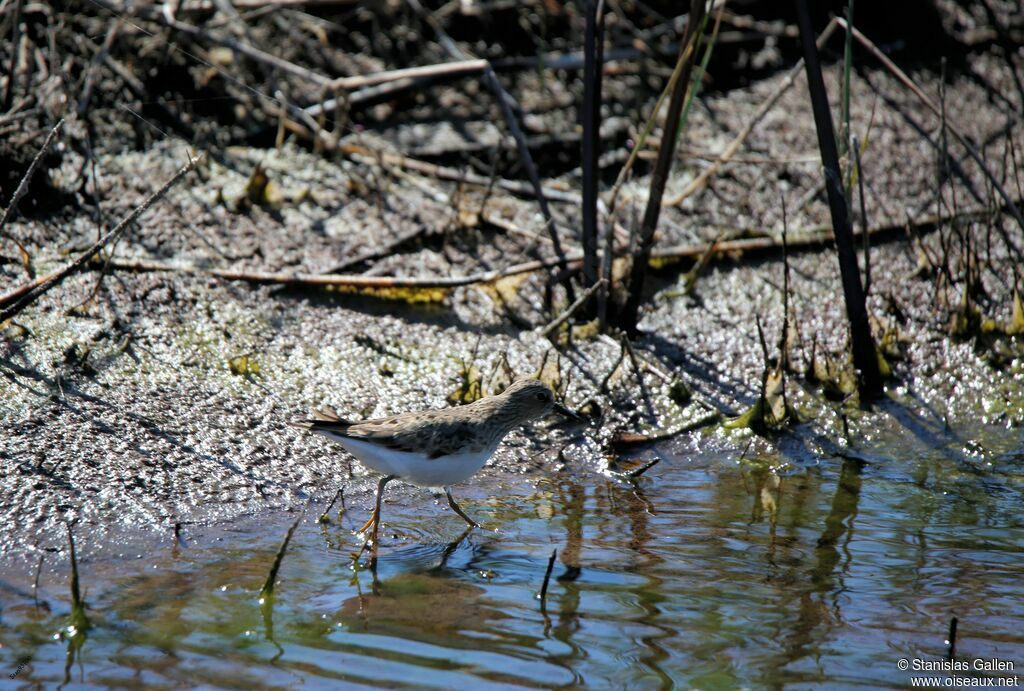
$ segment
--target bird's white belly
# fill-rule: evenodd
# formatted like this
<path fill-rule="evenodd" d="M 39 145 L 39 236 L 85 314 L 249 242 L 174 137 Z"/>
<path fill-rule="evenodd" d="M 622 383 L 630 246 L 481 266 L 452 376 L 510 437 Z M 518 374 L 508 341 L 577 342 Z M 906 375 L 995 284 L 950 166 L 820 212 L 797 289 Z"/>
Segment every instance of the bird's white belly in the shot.
<path fill-rule="evenodd" d="M 404 480 L 420 486 L 431 487 L 441 487 L 459 483 L 467 479 L 479 471 L 494 452 L 494 448 L 488 448 L 478 452 L 454 454 L 437 458 L 428 458 L 426 454 L 400 451 L 384 448 L 368 442 L 328 433 L 324 434 L 337 442 L 366 467 L 386 475 L 394 475 Z"/>

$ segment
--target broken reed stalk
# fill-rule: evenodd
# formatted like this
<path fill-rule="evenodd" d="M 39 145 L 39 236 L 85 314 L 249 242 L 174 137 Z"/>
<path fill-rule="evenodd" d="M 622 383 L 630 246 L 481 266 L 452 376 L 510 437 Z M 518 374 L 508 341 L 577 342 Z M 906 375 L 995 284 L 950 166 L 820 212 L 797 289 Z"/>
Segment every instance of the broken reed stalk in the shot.
<path fill-rule="evenodd" d="M 854 244 L 853 235 L 839 161 L 830 108 L 815 44 L 807 0 L 796 0 L 798 19 L 809 91 L 825 177 L 826 189 L 835 237 L 849 327 L 854 366 L 859 371 L 858 384 L 862 400 L 866 401 L 879 395 L 883 388 L 874 341 L 872 336 Z"/>
<path fill-rule="evenodd" d="M 705 0 L 691 0 L 691 7 L 680 51 L 690 53 L 683 66 L 681 74 L 671 94 L 662 137 L 654 169 L 646 208 L 640 228 L 638 242 L 630 275 L 627 300 L 616 321 L 627 334 L 636 334 L 639 309 L 647 266 L 653 245 L 655 232 L 660 213 L 662 198 L 675 154 L 677 136 L 679 132 L 680 118 L 691 76 L 696 45 L 699 38 L 699 31 L 706 8 Z"/>
<path fill-rule="evenodd" d="M 561 244 L 556 223 L 552 214 L 526 140 L 520 128 L 510 102 L 512 98 L 501 85 L 493 69 L 488 68 L 484 74 L 484 79 L 494 94 L 510 132 L 515 140 L 520 158 L 532 186 L 546 226 L 555 253 L 562 262 L 557 266 L 565 266 L 565 254 Z M 567 274 L 562 284 L 571 300 L 575 298 L 574 290 Z"/>
<path fill-rule="evenodd" d="M 767 401 L 767 383 L 769 375 L 770 366 L 769 357 L 766 341 L 761 323 L 759 314 L 755 314 L 755 321 L 759 343 L 762 349 L 763 363 L 760 398 L 765 408 L 770 410 L 770 406 Z"/>
<path fill-rule="evenodd" d="M 656 458 L 629 472 L 625 475 L 630 479 L 636 479 L 643 475 L 647 471 L 662 461 L 660 458 Z"/>
<path fill-rule="evenodd" d="M 788 345 L 790 310 L 789 300 L 790 296 L 790 269 L 787 237 L 788 233 L 788 226 L 787 211 L 784 193 L 781 198 L 783 229 L 782 233 L 783 253 L 783 303 L 784 311 L 782 327 L 778 346 L 780 352 L 779 369 L 782 379 L 782 396 L 785 413 L 788 417 L 789 408 L 786 390 L 786 372 L 789 366 L 789 350 Z"/>
<path fill-rule="evenodd" d="M 715 160 L 689 183 L 684 189 L 674 196 L 663 201 L 663 206 L 677 206 L 695 193 L 707 186 L 709 180 L 727 163 L 734 157 L 755 128 L 794 83 L 796 78 L 804 68 L 804 61 L 802 57 L 790 70 L 776 89 L 762 104 L 743 128 Z M 823 47 L 838 26 L 834 18 L 817 38 L 816 45 L 819 50 Z"/>
<path fill-rule="evenodd" d="M 852 35 L 848 30 L 845 34 L 841 95 L 841 115 L 842 131 L 840 135 L 840 154 L 845 155 L 850 144 L 851 94 L 852 48 Z M 853 25 L 854 0 L 848 0 L 846 10 L 846 21 L 849 25 Z"/>
<path fill-rule="evenodd" d="M 12 196 L 0 219 L 0 232 L 12 217 L 22 196 L 26 193 L 30 182 L 41 160 L 66 120 L 62 117 L 47 135 L 36 155 L 33 159 Z"/>
<path fill-rule="evenodd" d="M 284 556 L 290 542 L 295 531 L 301 522 L 305 513 L 305 508 L 289 528 L 278 550 L 273 563 L 266 579 L 260 591 L 259 599 L 259 603 L 263 604 L 267 601 L 269 597 L 273 596 L 276 578 Z"/>
<path fill-rule="evenodd" d="M 619 171 L 608 198 L 607 209 L 607 220 L 604 236 L 604 250 L 601 266 L 601 276 L 609 281 L 608 290 L 599 294 L 598 309 L 599 328 L 602 332 L 606 331 L 608 319 L 608 301 L 611 297 L 612 271 L 614 256 L 614 220 L 618 195 L 656 123 L 664 101 L 675 91 L 675 87 L 686 65 L 696 49 L 696 44 L 687 45 L 682 42 L 681 50 L 672 73 L 655 104 L 649 117 L 635 142 L 625 163 Z"/>
<path fill-rule="evenodd" d="M 390 70 L 363 75 L 336 78 L 330 84 L 331 89 L 339 89 L 347 91 L 407 79 L 434 78 L 444 76 L 458 76 L 482 73 L 488 67 L 489 61 L 482 59 L 464 59 L 446 63 Z M 327 109 L 321 107 L 321 112 Z"/>
<path fill-rule="evenodd" d="M 351 106 L 367 106 L 395 98 L 404 92 L 421 91 L 449 77 L 465 77 L 481 74 L 489 63 L 497 72 L 528 70 L 527 64 L 512 64 L 510 60 L 501 60 L 491 63 L 482 59 L 466 59 L 432 65 L 384 71 L 360 76 L 339 78 L 334 81 L 340 87 L 354 89 L 341 99 L 327 99 L 321 104 L 314 104 L 303 109 L 306 113 L 315 116 L 322 112 L 331 113 L 344 104 Z M 581 69 L 582 59 L 581 55 L 551 56 L 561 67 L 552 66 L 541 56 L 534 59 L 537 64 L 542 64 L 549 69 Z"/>
<path fill-rule="evenodd" d="M 393 70 L 346 78 L 349 84 L 356 84 L 356 80 L 374 84 L 347 93 L 343 98 L 332 98 L 302 109 L 308 114 L 316 118 L 322 111 L 329 113 L 345 106 L 367 106 L 392 99 L 407 91 L 421 91 L 445 78 L 468 76 L 481 72 L 488 61 L 474 59 L 418 67 Z M 584 68 L 585 59 L 582 52 L 572 53 L 548 53 L 530 57 L 512 57 L 495 60 L 489 63 L 497 73 L 531 71 L 539 69 L 575 71 Z M 610 74 L 622 71 L 613 61 L 634 61 L 645 57 L 650 53 L 634 48 L 622 48 L 609 51 L 605 56 L 604 74 Z M 419 76 L 410 76 L 412 70 L 419 70 Z"/>
<path fill-rule="evenodd" d="M 722 417 L 721 413 L 716 410 L 704 416 L 673 430 L 651 435 L 632 433 L 626 433 L 618 434 L 609 441 L 609 448 L 614 451 L 619 452 L 638 446 L 642 446 L 671 439 L 683 434 L 707 427 L 721 421 Z"/>
<path fill-rule="evenodd" d="M 465 286 L 490 283 L 501 279 L 562 265 L 563 259 L 551 258 L 543 260 L 535 260 L 512 266 L 504 270 L 495 270 L 457 277 L 419 278 L 334 274 L 315 274 L 247 271 L 227 269 L 212 269 L 152 261 L 127 261 L 111 260 L 110 267 L 117 270 L 144 272 L 172 272 L 211 276 L 227 280 L 263 284 L 273 284 L 300 287 L 317 287 L 360 290 L 423 289 L 448 290 Z M 569 265 L 578 265 L 582 258 L 580 253 L 569 254 L 566 260 Z M 0 297 L 0 305 L 5 298 Z"/>
<path fill-rule="evenodd" d="M 680 116 L 680 130 L 684 129 L 693 103 L 702 85 L 705 74 L 718 37 L 726 2 L 724 0 L 719 5 L 710 37 L 704 42 L 704 51 L 700 62 L 697 66 L 697 70 L 693 77 L 693 86 L 688 92 L 687 98 Z M 699 32 L 703 35 L 709 17 L 705 15 Z"/>
<path fill-rule="evenodd" d="M 651 114 L 637 138 L 626 162 L 620 170 L 609 195 L 608 204 L 609 216 L 615 211 L 618 194 L 628 175 L 636 161 L 657 121 L 658 116 L 664 102 L 674 90 L 686 63 L 690 58 L 695 47 L 688 47 L 683 43 L 683 51 L 679 54 L 676 64 L 670 77 L 653 108 Z"/>
<path fill-rule="evenodd" d="M 421 278 L 415 277 L 386 277 L 359 275 L 240 271 L 231 269 L 210 269 L 193 266 L 141 260 L 109 260 L 106 265 L 109 269 L 125 271 L 186 273 L 257 284 L 273 284 L 304 288 L 330 288 L 373 291 L 387 291 L 393 289 L 434 289 L 445 291 L 460 287 L 493 283 L 502 279 L 561 265 L 562 259 L 551 258 L 522 263 L 499 270 L 486 271 L 462 277 Z M 719 241 L 710 259 L 735 253 L 761 254 L 781 250 L 781 243 L 771 236 Z M 904 236 L 909 230 L 917 233 L 930 232 L 954 219 L 950 216 L 929 215 L 913 223 L 879 226 L 867 231 L 871 237 Z M 834 235 L 828 226 L 815 226 L 801 230 L 787 241 L 789 250 L 817 248 L 834 242 Z M 662 266 L 674 261 L 697 260 L 708 253 L 707 245 L 677 245 L 652 252 L 651 259 Z M 47 280 L 59 272 L 53 272 L 0 296 L 0 307 L 9 304 L 34 286 Z M 974 209 L 960 212 L 956 218 L 961 220 L 984 219 L 991 213 L 991 209 Z M 566 255 L 567 267 L 579 268 L 583 253 L 575 252 Z"/>
<path fill-rule="evenodd" d="M 280 9 L 315 7 L 347 6 L 358 4 L 360 0 L 231 0 L 230 4 L 237 10 L 255 10 L 267 8 Z M 215 0 L 183 0 L 180 6 L 174 11 L 187 12 L 209 12 L 218 8 L 219 3 Z"/>
<path fill-rule="evenodd" d="M 834 20 L 847 31 L 852 32 L 853 36 L 899 81 L 913 93 L 938 117 L 943 118 L 941 108 L 931 100 L 916 83 L 879 49 L 873 42 L 857 29 L 840 18 Z M 1024 216 L 1001 182 L 989 168 L 980 152 L 958 128 L 947 122 L 946 127 L 953 135 L 977 164 L 982 172 L 1002 198 L 1007 210 L 1011 214 L 1023 230 L 1024 228 Z"/>
<path fill-rule="evenodd" d="M 549 558 L 546 569 L 539 596 L 541 612 L 546 614 L 546 599 L 549 583 L 557 555 L 557 548 L 552 550 L 552 552 Z"/>
<path fill-rule="evenodd" d="M 41 575 L 41 571 L 45 557 L 45 553 L 40 554 L 35 573 L 32 590 L 34 606 L 38 612 L 39 606 L 38 596 L 39 590 L 39 583 Z"/>
<path fill-rule="evenodd" d="M 69 548 L 71 567 L 71 581 L 70 585 L 71 599 L 71 626 L 79 633 L 84 632 L 89 626 L 85 603 L 81 595 L 76 549 L 72 529 L 70 523 L 65 523 Z"/>
<path fill-rule="evenodd" d="M 541 332 L 541 336 L 545 338 L 551 337 L 561 325 L 569 319 L 599 290 L 608 282 L 603 278 L 592 285 L 555 319 L 550 322 Z"/>
<path fill-rule="evenodd" d="M 77 566 L 77 558 L 72 529 L 70 524 L 65 524 L 67 535 L 72 572 L 72 576 L 70 586 L 72 601 L 72 608 L 82 607 L 82 600 L 80 590 L 79 574 Z"/>
<path fill-rule="evenodd" d="M 341 486 L 338 490 L 324 511 L 318 519 L 318 523 L 325 524 L 330 522 L 329 514 L 339 497 L 342 499 L 342 514 L 344 511 L 344 486 Z"/>
<path fill-rule="evenodd" d="M 160 189 L 153 193 L 110 231 L 98 239 L 93 245 L 74 260 L 58 270 L 29 282 L 0 297 L 0 307 L 8 306 L 0 314 L 0 325 L 15 316 L 51 289 L 61 283 L 65 278 L 81 269 L 110 242 L 116 240 L 147 210 L 167 193 L 170 188 L 195 167 L 201 157 L 190 157 L 189 163 L 179 169 Z"/>
<path fill-rule="evenodd" d="M 864 291 L 865 299 L 870 295 L 871 283 L 870 233 L 868 230 L 866 204 L 864 189 L 864 178 L 860 156 L 860 151 L 855 138 L 851 136 L 850 141 L 850 147 L 853 151 L 858 190 L 860 212 L 861 232 L 863 242 L 862 249 L 864 257 Z"/>
<path fill-rule="evenodd" d="M 598 283 L 598 262 L 597 253 L 599 226 L 598 213 L 598 182 L 600 177 L 599 158 L 601 151 L 600 128 L 601 119 L 604 16 L 604 0 L 587 0 L 585 8 L 586 17 L 584 49 L 585 53 L 583 106 L 582 111 L 582 197 L 582 223 L 583 271 L 584 287 L 588 289 L 588 296 L 593 294 L 589 289 Z M 602 290 L 601 301 L 607 297 Z"/>

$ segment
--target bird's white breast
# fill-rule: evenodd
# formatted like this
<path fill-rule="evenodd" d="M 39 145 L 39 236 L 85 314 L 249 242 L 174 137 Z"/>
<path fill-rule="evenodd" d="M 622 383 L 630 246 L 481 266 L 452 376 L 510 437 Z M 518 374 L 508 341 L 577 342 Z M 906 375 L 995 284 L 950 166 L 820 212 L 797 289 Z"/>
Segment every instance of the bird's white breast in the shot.
<path fill-rule="evenodd" d="M 481 469 L 494 452 L 496 447 L 490 447 L 481 451 L 455 454 L 430 459 L 425 453 L 398 451 L 379 446 L 370 442 L 342 436 L 328 432 L 321 432 L 337 442 L 358 460 L 369 468 L 385 475 L 394 475 L 404 480 L 420 486 L 431 487 L 440 487 L 459 483 L 469 478 Z"/>

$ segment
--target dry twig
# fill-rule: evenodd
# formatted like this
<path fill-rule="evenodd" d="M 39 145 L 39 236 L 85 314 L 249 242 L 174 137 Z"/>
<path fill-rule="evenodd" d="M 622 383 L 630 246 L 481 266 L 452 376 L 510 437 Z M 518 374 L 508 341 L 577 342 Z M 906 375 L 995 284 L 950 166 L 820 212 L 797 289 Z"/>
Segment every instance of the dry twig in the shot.
<path fill-rule="evenodd" d="M 141 215 L 166 194 L 169 189 L 195 167 L 200 158 L 190 158 L 189 162 L 175 173 L 161 188 L 152 194 L 109 232 L 98 239 L 93 245 L 74 260 L 58 270 L 29 282 L 0 297 L 0 308 L 5 308 L 0 314 L 0 324 L 16 315 L 66 278 L 86 265 L 104 246 L 120 237 Z"/>
<path fill-rule="evenodd" d="M 710 166 L 706 168 L 698 175 L 679 193 L 663 202 L 663 206 L 676 206 L 706 186 L 711 178 L 727 163 L 732 159 L 758 124 L 776 104 L 783 95 L 793 84 L 796 78 L 805 67 L 802 57 L 790 70 L 776 89 L 761 105 L 748 122 Z M 837 20 L 833 19 L 818 37 L 816 44 L 820 51 L 837 27 Z"/>
<path fill-rule="evenodd" d="M 403 168 L 441 179 L 485 187 L 492 184 L 491 178 L 453 168 L 437 165 L 389 152 L 378 152 L 357 144 L 341 144 L 337 149 L 359 163 L 370 165 L 389 165 Z M 493 180 L 493 186 L 516 195 L 531 196 L 536 195 L 536 189 L 530 184 L 512 180 L 498 178 Z M 541 191 L 546 198 L 555 201 L 576 205 L 582 204 L 580 194 L 542 185 Z"/>
<path fill-rule="evenodd" d="M 965 149 L 1002 198 L 1007 210 L 1014 218 L 1023 230 L 1024 228 L 1024 216 L 999 180 L 986 164 L 980 152 L 960 130 L 945 119 L 941 108 L 937 105 L 891 60 L 868 38 L 855 27 L 850 27 L 842 18 L 835 18 L 835 22 L 848 31 L 852 31 L 854 37 L 899 81 L 915 95 L 930 110 L 945 121 L 945 127 Z"/>
<path fill-rule="evenodd" d="M 499 280 L 561 265 L 563 260 L 558 258 L 529 261 L 502 269 L 476 273 L 460 277 L 389 277 L 358 275 L 245 271 L 229 269 L 214 269 L 144 260 L 110 260 L 107 265 L 112 270 L 147 272 L 173 272 L 208 276 L 258 284 L 273 284 L 304 288 L 375 289 L 434 289 L 447 290 L 466 286 L 492 283 Z M 720 241 L 709 261 L 719 256 L 741 253 L 754 254 L 782 250 L 781 241 L 771 236 Z M 816 226 L 798 231 L 795 237 L 789 237 L 787 243 L 789 250 L 817 248 L 835 242 L 829 226 Z M 881 226 L 870 229 L 869 234 L 873 237 L 904 234 L 909 229 L 919 233 L 930 231 L 954 219 L 949 216 L 928 216 L 912 224 Z M 709 251 L 707 245 L 677 245 L 652 252 L 651 257 L 661 265 L 673 261 L 698 260 Z M 9 303 L 34 285 L 48 279 L 51 274 L 0 297 L 0 307 Z M 976 209 L 959 213 L 957 219 L 985 218 L 992 210 Z M 570 269 L 580 267 L 583 257 L 582 252 L 576 251 L 567 254 L 564 259 Z"/>
<path fill-rule="evenodd" d="M 43 156 L 48 149 L 52 141 L 66 120 L 63 117 L 50 131 L 44 140 L 40 149 L 34 158 L 25 174 L 22 178 L 0 220 L 0 231 L 12 216 L 22 196 L 26 193 L 29 184 Z"/>
<path fill-rule="evenodd" d="M 555 319 L 545 326 L 541 332 L 541 336 L 546 338 L 551 336 L 554 332 L 588 301 L 605 283 L 607 279 L 600 279 L 583 293 L 566 309 Z"/>

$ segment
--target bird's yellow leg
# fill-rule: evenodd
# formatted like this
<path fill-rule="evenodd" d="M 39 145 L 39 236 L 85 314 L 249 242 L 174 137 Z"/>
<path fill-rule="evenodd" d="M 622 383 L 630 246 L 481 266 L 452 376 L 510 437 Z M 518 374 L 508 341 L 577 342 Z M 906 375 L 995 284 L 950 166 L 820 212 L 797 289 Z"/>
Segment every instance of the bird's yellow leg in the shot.
<path fill-rule="evenodd" d="M 445 487 L 445 491 L 450 507 L 462 518 L 463 518 L 470 527 L 479 527 L 479 524 L 469 517 L 457 504 L 452 496 L 449 488 Z"/>
<path fill-rule="evenodd" d="M 377 512 L 375 508 L 371 513 L 370 517 L 362 527 L 358 529 L 357 534 L 361 534 L 366 532 L 377 520 Z"/>
<path fill-rule="evenodd" d="M 381 478 L 378 483 L 375 502 L 375 506 L 370 518 L 358 532 L 363 533 L 372 527 L 372 533 L 364 544 L 363 551 L 372 543 L 376 547 L 378 540 L 378 533 L 380 524 L 382 499 L 384 489 L 387 483 L 396 478 L 396 476 L 390 475 Z"/>

